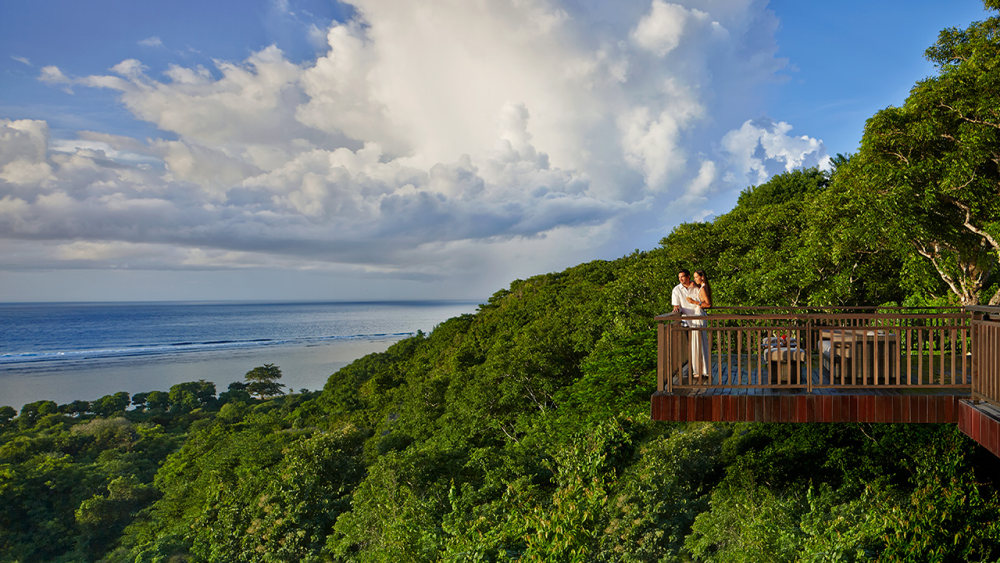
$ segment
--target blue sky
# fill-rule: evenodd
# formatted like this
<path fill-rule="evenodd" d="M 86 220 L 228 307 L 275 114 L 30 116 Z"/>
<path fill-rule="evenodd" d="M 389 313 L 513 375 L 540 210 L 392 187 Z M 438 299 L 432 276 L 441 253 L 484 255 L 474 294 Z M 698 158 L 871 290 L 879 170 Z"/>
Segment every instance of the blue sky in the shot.
<path fill-rule="evenodd" d="M 3 0 L 0 14 L 0 300 L 483 298 L 514 279 L 650 247 L 680 222 L 708 219 L 731 208 L 739 191 L 779 171 L 824 164 L 828 156 L 855 151 L 865 120 L 882 107 L 901 103 L 914 82 L 935 71 L 922 55 L 943 27 L 966 25 L 987 15 L 979 1 L 798 2 L 745 0 L 491 3 L 287 0 L 189 2 L 45 1 Z"/>

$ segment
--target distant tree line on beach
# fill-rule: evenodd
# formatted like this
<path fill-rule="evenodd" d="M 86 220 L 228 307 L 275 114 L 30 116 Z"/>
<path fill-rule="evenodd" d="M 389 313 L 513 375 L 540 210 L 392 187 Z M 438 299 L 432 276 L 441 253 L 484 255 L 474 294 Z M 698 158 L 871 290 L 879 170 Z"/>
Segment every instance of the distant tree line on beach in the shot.
<path fill-rule="evenodd" d="M 157 417 L 172 414 L 184 414 L 198 409 L 217 408 L 229 402 L 248 401 L 251 397 L 268 398 L 283 394 L 283 384 L 277 382 L 282 376 L 280 368 L 273 364 L 265 364 L 248 371 L 243 382 L 230 383 L 227 391 L 216 396 L 216 387 L 214 383 L 203 380 L 172 385 L 168 391 L 154 391 L 137 393 L 133 395 L 123 391 L 107 395 L 93 401 L 77 400 L 60 405 L 50 400 L 40 400 L 23 405 L 20 412 L 9 406 L 0 406 L 0 430 L 16 423 L 19 428 L 25 429 L 35 427 L 41 418 L 51 414 L 61 414 L 76 417 L 96 416 L 105 418 L 124 416 L 131 406 L 131 415 L 146 415 Z"/>
<path fill-rule="evenodd" d="M 533 561 L 996 561 L 1000 556 L 1000 461 L 949 425 L 663 423 L 649 420 L 649 398 L 655 387 L 655 315 L 668 311 L 677 268 L 705 269 L 712 277 L 718 305 L 848 305 L 989 303 L 997 300 L 1000 186 L 998 52 L 1000 20 L 994 17 L 963 29 L 945 30 L 928 52 L 940 73 L 916 85 L 903 107 L 884 110 L 869 120 L 858 154 L 838 156 L 833 169 L 788 172 L 744 191 L 734 209 L 710 222 L 681 224 L 654 249 L 513 282 L 470 314 L 459 316 L 333 373 L 322 391 L 278 394 L 276 366 L 262 366 L 218 395 L 213 384 L 201 380 L 132 396 L 122 393 L 60 406 L 48 400 L 0 410 L 0 561 Z"/>

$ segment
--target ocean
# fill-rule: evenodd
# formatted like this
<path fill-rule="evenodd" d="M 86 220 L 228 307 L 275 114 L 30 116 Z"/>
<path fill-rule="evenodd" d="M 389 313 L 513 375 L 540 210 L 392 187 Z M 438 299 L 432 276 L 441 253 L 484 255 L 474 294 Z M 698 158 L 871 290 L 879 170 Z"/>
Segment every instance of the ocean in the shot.
<path fill-rule="evenodd" d="M 393 343 L 419 331 L 430 332 L 438 323 L 460 314 L 476 312 L 477 301 L 402 301 L 398 302 L 214 302 L 0 303 L 0 404 L 19 408 L 30 401 L 49 400 L 62 404 L 76 400 L 91 400 L 120 391 L 133 393 L 167 389 L 174 384 L 202 379 L 216 383 L 217 392 L 225 391 L 230 382 L 241 381 L 247 370 L 270 362 L 282 368 L 282 383 L 292 390 L 320 390 L 334 371 L 369 353 L 383 351 Z"/>

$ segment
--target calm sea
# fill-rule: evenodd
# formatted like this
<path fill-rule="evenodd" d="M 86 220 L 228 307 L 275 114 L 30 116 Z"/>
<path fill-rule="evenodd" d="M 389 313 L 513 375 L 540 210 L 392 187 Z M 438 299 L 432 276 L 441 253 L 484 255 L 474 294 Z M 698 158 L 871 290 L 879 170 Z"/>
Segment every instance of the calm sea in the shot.
<path fill-rule="evenodd" d="M 476 311 L 477 302 L 441 301 L 409 301 L 405 302 L 275 302 L 32 303 L 0 304 L 0 404 L 20 408 L 24 403 L 45 399 L 63 403 L 78 399 L 91 400 L 116 391 L 136 392 L 168 389 L 173 384 L 201 379 L 215 382 L 219 393 L 255 366 L 274 362 L 283 370 L 282 382 L 292 389 L 320 389 L 333 372 L 365 354 L 384 350 L 391 344 L 420 330 L 428 332 L 447 318 Z"/>

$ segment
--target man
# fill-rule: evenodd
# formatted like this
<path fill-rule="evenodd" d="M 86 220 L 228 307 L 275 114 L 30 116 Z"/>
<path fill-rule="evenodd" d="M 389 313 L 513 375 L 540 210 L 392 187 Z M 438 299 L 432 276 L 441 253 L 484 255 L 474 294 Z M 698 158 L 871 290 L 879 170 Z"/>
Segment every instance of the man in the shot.
<path fill-rule="evenodd" d="M 679 284 L 673 288 L 671 299 L 674 312 L 680 311 L 682 315 L 692 315 L 696 314 L 695 305 L 688 301 L 688 297 L 699 300 L 699 288 L 691 279 L 689 271 L 685 269 L 681 269 L 678 273 Z"/>

